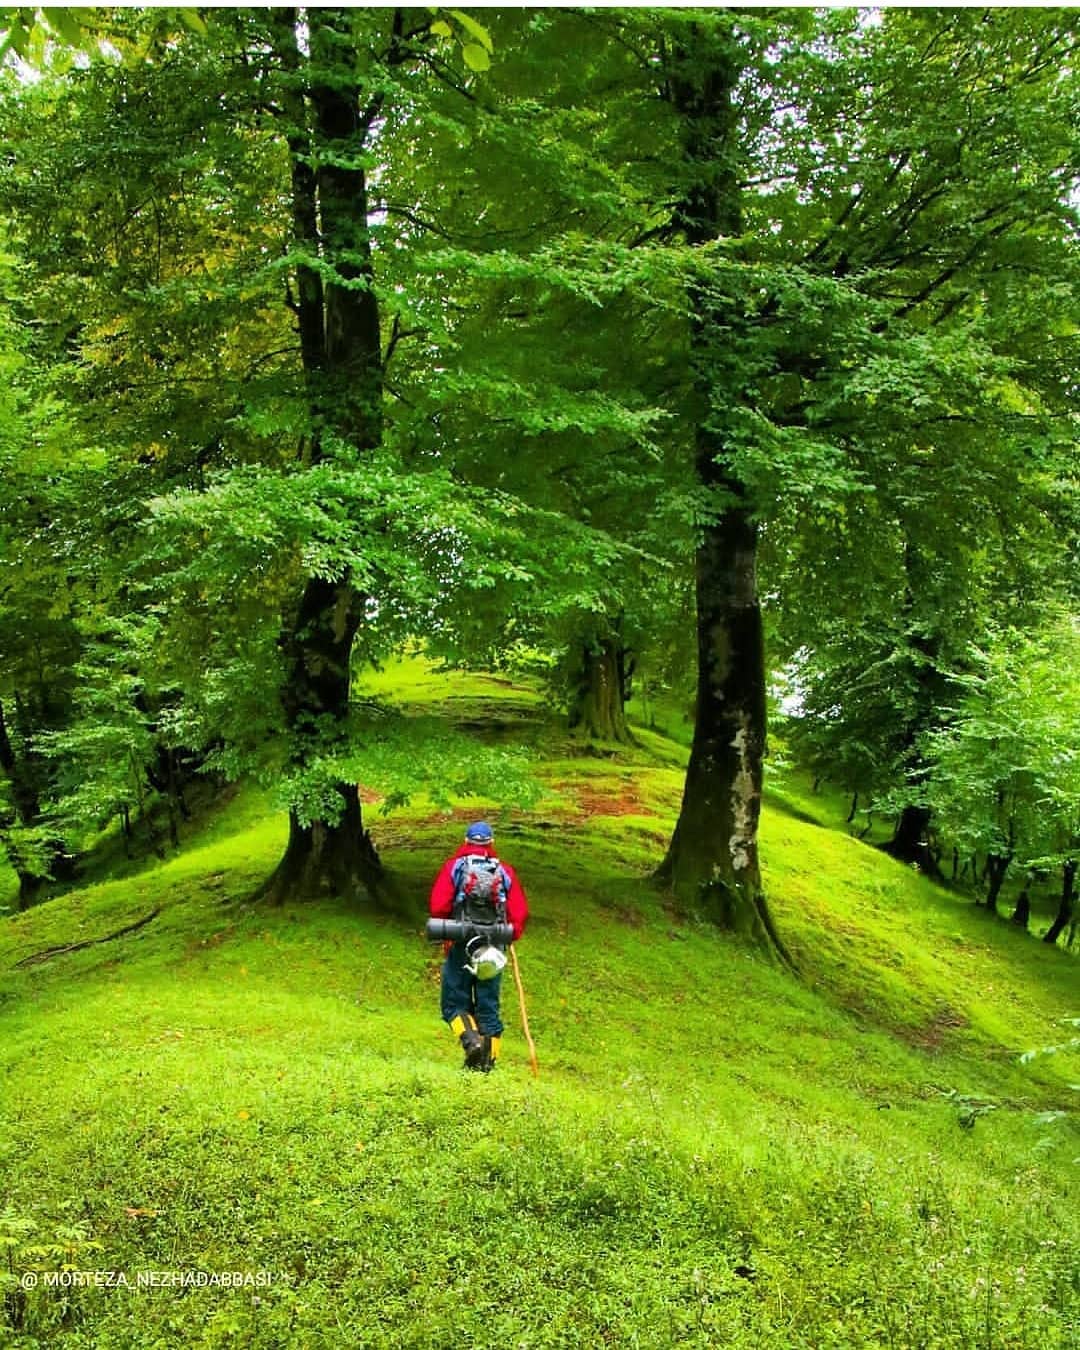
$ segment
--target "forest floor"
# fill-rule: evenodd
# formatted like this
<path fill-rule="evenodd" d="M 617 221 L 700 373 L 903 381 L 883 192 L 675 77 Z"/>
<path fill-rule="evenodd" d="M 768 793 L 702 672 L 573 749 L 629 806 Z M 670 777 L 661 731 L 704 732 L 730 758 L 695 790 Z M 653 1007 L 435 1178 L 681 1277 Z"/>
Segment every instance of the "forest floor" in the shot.
<path fill-rule="evenodd" d="M 850 836 L 839 797 L 815 793 L 795 774 L 771 776 L 762 825 L 762 857 L 773 915 L 801 970 L 798 979 L 712 929 L 680 917 L 646 879 L 662 855 L 679 803 L 684 746 L 639 725 L 635 747 L 585 747 L 555 728 L 537 688 L 488 675 L 443 675 L 414 660 L 372 677 L 370 691 L 529 750 L 546 793 L 526 811 L 462 800 L 441 811 L 422 798 L 382 816 L 373 789 L 365 813 L 401 901 L 394 912 L 362 914 L 340 902 L 267 908 L 248 901 L 284 847 L 285 821 L 255 789 L 243 789 L 198 824 L 177 855 L 98 880 L 0 924 L 0 1205 L 0 1343 L 17 1347 L 673 1347 L 963 1347 L 1068 1350 L 1080 1343 L 1080 1065 L 1075 1051 L 1020 1057 L 1076 1035 L 1061 1019 L 1080 1015 L 1078 958 L 1042 943 Z M 422 938 L 428 888 L 467 820 L 483 813 L 496 824 L 498 848 L 525 882 L 534 916 L 518 949 L 541 1073 L 531 1076 L 512 983 L 505 976 L 503 1060 L 491 1076 L 462 1074 L 459 1047 L 438 1018 L 439 951 Z M 81 942 L 94 944 L 19 966 L 38 952 Z M 152 915 L 141 927 L 107 942 L 93 942 Z"/>

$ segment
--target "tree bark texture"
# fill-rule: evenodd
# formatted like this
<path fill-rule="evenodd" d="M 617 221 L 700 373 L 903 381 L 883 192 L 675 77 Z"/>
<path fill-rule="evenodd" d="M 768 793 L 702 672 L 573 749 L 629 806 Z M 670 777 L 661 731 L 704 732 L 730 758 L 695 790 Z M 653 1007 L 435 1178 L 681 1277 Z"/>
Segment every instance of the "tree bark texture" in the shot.
<path fill-rule="evenodd" d="M 617 636 L 585 638 L 580 648 L 578 669 L 575 673 L 569 717 L 569 727 L 591 739 L 628 743 L 634 741 L 625 716 L 626 688 L 625 676 L 627 653 Z"/>
<path fill-rule="evenodd" d="M 313 428 L 307 457 L 313 465 L 324 457 L 324 435 L 329 431 L 363 452 L 378 448 L 382 433 L 382 368 L 379 311 L 371 260 L 367 183 L 362 158 L 381 95 L 363 109 L 352 17 L 347 9 L 308 9 L 310 58 L 299 53 L 296 9 L 277 11 L 274 21 L 280 60 L 286 74 L 293 226 L 296 243 L 324 269 L 299 265 L 295 306 Z M 307 580 L 295 615 L 280 637 L 287 673 L 282 697 L 294 768 L 301 769 L 315 754 L 330 751 L 347 736 L 351 651 L 364 614 L 365 598 L 348 575 L 336 583 L 314 576 Z M 339 818 L 306 822 L 292 810 L 286 852 L 264 891 L 273 900 L 334 894 L 370 901 L 377 893 L 383 869 L 364 825 L 356 785 L 339 781 L 333 788 L 342 801 Z M 395 34 L 400 30 L 400 13 L 395 11 Z"/>
<path fill-rule="evenodd" d="M 698 675 L 695 726 L 679 819 L 657 877 L 690 909 L 787 957 L 771 919 L 763 889 L 757 852 L 766 725 L 766 681 L 762 621 L 756 576 L 757 530 L 744 486 L 727 468 L 723 400 L 739 399 L 735 346 L 746 321 L 735 304 L 716 299 L 705 282 L 690 287 L 691 347 L 695 369 L 694 451 L 697 480 L 713 492 L 718 511 L 704 529 L 695 557 Z M 694 42 L 673 56 L 669 97 L 682 118 L 689 186 L 677 219 L 689 243 L 702 245 L 721 237 L 737 238 L 742 228 L 738 162 L 738 123 L 733 97 L 740 70 L 740 56 L 733 38 L 713 30 L 702 44 Z"/>
<path fill-rule="evenodd" d="M 680 813 L 659 878 L 694 909 L 724 928 L 744 933 L 760 942 L 779 946 L 763 893 L 757 845 L 765 732 L 765 677 L 761 611 L 757 596 L 755 566 L 756 531 L 748 519 L 728 519 L 723 528 L 709 529 L 696 557 L 698 664 L 697 716 Z"/>
<path fill-rule="evenodd" d="M 316 743 L 322 727 L 333 736 L 343 730 L 348 718 L 351 650 L 360 620 L 362 599 L 347 581 L 336 585 L 315 577 L 306 586 L 296 622 L 285 643 L 288 674 L 284 691 L 286 720 L 293 738 L 298 767 Z M 338 821 L 303 822 L 295 811 L 290 813 L 289 838 L 285 854 L 269 884 L 269 897 L 278 900 L 336 895 L 367 899 L 376 893 L 382 869 L 370 836 L 363 826 L 361 805 L 355 784 L 338 783 L 335 788 L 343 803 Z"/>

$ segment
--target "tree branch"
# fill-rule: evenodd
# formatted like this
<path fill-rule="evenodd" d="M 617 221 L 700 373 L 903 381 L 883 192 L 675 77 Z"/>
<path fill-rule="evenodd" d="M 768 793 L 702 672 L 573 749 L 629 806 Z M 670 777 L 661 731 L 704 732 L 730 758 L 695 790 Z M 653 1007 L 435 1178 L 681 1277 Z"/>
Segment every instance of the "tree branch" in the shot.
<path fill-rule="evenodd" d="M 394 313 L 390 337 L 382 361 L 384 370 L 389 363 L 399 343 L 412 337 L 426 334 L 429 330 L 422 327 L 407 330 L 401 329 L 400 314 Z"/>
<path fill-rule="evenodd" d="M 904 318 L 956 275 L 982 251 L 990 241 L 1003 233 L 1016 223 L 1015 219 L 1008 218 L 979 238 L 962 256 L 944 269 L 896 312 L 894 318 Z"/>
<path fill-rule="evenodd" d="M 428 231 L 444 239 L 453 241 L 453 236 L 447 231 L 435 223 L 421 217 L 409 208 L 385 203 L 379 208 L 386 214 L 401 217 L 422 230 Z"/>

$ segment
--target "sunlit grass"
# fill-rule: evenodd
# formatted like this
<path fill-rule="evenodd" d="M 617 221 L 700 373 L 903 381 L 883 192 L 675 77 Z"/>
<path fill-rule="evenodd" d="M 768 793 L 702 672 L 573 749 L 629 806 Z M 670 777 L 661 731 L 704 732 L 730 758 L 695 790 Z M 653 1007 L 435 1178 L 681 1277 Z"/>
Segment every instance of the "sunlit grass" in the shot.
<path fill-rule="evenodd" d="M 0 925 L 0 1055 L 6 1086 L 0 1148 L 11 1262 L 4 1290 L 4 1344 L 86 1346 L 716 1346 L 1068 1347 L 1075 1343 L 1080 1292 L 1076 1124 L 1038 1116 L 1072 1106 L 1076 1057 L 1017 1062 L 1021 1051 L 1056 1038 L 1055 1019 L 1078 1011 L 1077 963 L 927 882 L 848 835 L 766 802 L 762 844 L 771 906 L 803 973 L 800 980 L 713 930 L 680 921 L 649 881 L 679 806 L 681 749 L 649 736 L 636 748 L 585 756 L 552 726 L 539 770 L 550 791 L 532 810 L 502 812 L 497 802 L 456 803 L 450 815 L 419 799 L 387 817 L 367 815 L 403 901 L 402 915 L 361 914 L 343 904 L 266 908 L 249 899 L 284 847 L 285 825 L 256 793 L 241 793 L 175 858 L 65 896 Z M 438 1019 L 438 952 L 422 939 L 427 888 L 472 810 L 499 821 L 499 846 L 526 882 L 535 916 L 519 952 L 542 1075 L 532 1078 L 509 980 L 503 1064 L 490 1078 L 461 1075 L 459 1049 Z M 67 1265 L 80 1270 L 270 1271 L 268 1286 L 233 1290 L 18 1289 L 16 1275 Z M 431 678 L 416 666 L 383 672 L 381 694 L 414 705 L 436 698 L 450 717 L 463 690 L 499 716 L 498 689 L 475 676 Z M 12 963 L 41 949 L 107 934 L 161 907 L 139 932 L 17 970 Z M 505 689 L 512 719 L 527 694 Z"/>

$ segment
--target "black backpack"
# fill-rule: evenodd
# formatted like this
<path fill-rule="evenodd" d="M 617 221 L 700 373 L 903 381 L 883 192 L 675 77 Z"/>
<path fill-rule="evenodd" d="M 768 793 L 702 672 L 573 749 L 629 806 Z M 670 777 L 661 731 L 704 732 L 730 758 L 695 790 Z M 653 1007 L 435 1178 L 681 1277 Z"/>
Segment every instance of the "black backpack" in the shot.
<path fill-rule="evenodd" d="M 508 886 L 506 874 L 497 858 L 478 854 L 470 854 L 461 858 L 454 869 L 455 889 L 453 918 L 477 924 L 506 923 L 506 894 Z"/>

